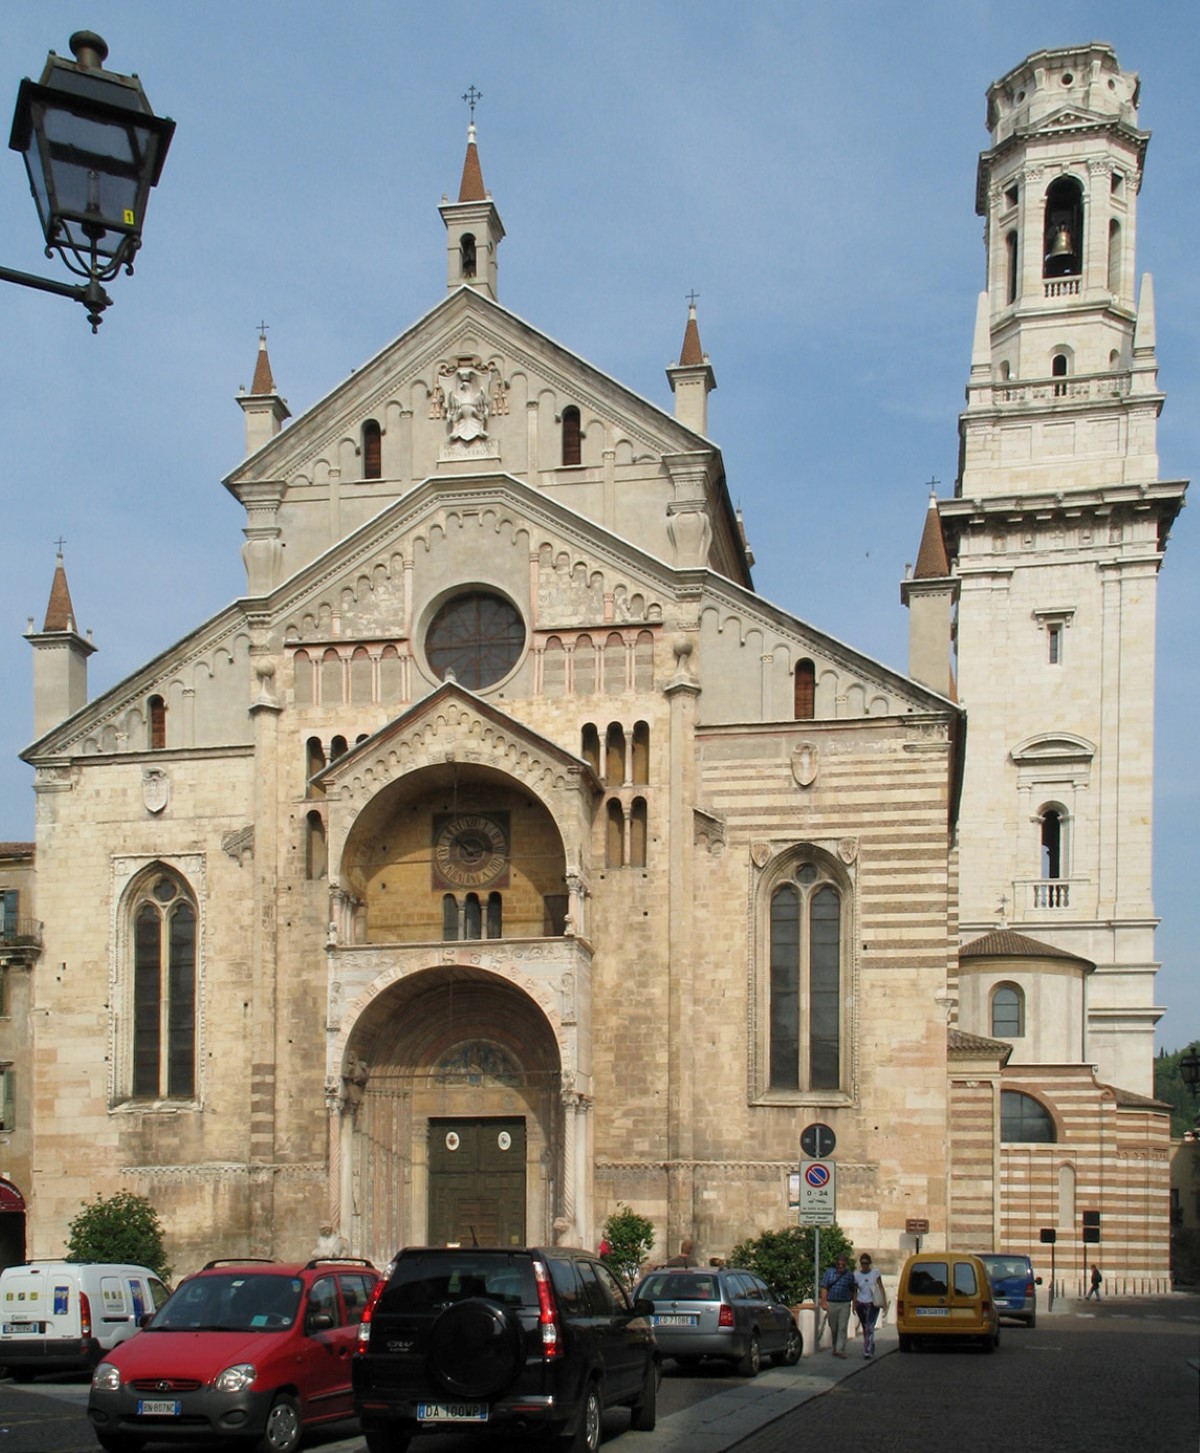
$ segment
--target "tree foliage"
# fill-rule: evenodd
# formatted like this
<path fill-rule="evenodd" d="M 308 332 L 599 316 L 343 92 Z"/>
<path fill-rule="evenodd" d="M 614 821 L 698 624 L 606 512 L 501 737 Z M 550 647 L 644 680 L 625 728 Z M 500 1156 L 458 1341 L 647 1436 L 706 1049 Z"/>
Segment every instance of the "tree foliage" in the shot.
<path fill-rule="evenodd" d="M 86 1203 L 71 1222 L 66 1260 L 77 1262 L 109 1262 L 142 1265 L 155 1272 L 164 1282 L 170 1280 L 171 1268 L 167 1263 L 163 1242 L 163 1228 L 155 1209 L 149 1199 L 128 1191 L 120 1191 L 107 1198 L 96 1197 L 94 1201 Z"/>
<path fill-rule="evenodd" d="M 814 1242 L 816 1228 L 791 1226 L 780 1230 L 768 1230 L 735 1246 L 730 1254 L 729 1265 L 750 1270 L 761 1277 L 781 1300 L 792 1306 L 814 1299 Z M 837 1255 L 853 1256 L 853 1246 L 840 1227 L 835 1224 L 820 1228 L 821 1272 L 832 1265 Z"/>
<path fill-rule="evenodd" d="M 1186 1051 L 1186 1047 L 1169 1053 L 1161 1051 L 1154 1061 L 1154 1096 L 1172 1106 L 1171 1123 L 1171 1136 L 1178 1138 L 1188 1131 L 1197 1128 L 1197 1113 L 1200 1109 L 1200 1099 L 1193 1096 L 1184 1083 L 1178 1067 Z"/>
<path fill-rule="evenodd" d="M 638 1278 L 641 1268 L 654 1244 L 655 1230 L 654 1223 L 622 1203 L 618 1203 L 618 1209 L 604 1221 L 603 1231 L 608 1247 L 602 1258 L 627 1287 L 632 1289 Z"/>

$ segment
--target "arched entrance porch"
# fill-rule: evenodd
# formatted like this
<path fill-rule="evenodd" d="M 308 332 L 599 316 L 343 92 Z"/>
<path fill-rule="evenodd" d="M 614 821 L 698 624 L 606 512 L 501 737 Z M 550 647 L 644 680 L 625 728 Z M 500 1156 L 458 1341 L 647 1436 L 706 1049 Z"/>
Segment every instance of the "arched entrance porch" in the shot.
<path fill-rule="evenodd" d="M 479 964 L 456 962 L 416 970 L 350 1008 L 345 1021 L 331 1137 L 339 1229 L 352 1249 L 384 1265 L 401 1245 L 461 1241 L 512 1245 L 577 1239 L 587 1222 L 590 1103 L 575 1091 L 573 1074 L 563 1075 L 563 1051 L 544 1007 L 523 987 Z"/>

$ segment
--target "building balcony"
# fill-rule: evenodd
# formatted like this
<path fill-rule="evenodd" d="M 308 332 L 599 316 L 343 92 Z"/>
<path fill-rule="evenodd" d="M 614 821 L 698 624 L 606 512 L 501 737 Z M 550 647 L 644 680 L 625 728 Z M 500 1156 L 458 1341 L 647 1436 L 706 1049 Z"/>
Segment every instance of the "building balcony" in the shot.
<path fill-rule="evenodd" d="M 35 951 L 40 951 L 42 944 L 43 923 L 35 919 L 18 919 L 0 927 L 0 953 L 23 949 Z"/>
<path fill-rule="evenodd" d="M 1071 911 L 1073 903 L 1077 913 L 1081 907 L 1081 897 L 1087 886 L 1086 880 L 1074 879 L 1039 879 L 1014 880 L 1013 891 L 1013 902 L 1023 915 L 1052 915 Z"/>

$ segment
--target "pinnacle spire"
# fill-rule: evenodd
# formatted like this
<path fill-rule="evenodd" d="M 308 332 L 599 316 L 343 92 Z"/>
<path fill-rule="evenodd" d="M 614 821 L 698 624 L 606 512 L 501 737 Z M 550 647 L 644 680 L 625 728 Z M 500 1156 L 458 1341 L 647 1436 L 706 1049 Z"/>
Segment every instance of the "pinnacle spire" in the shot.
<path fill-rule="evenodd" d="M 75 618 L 65 570 L 61 546 L 56 554 L 56 566 L 42 632 L 76 632 Z"/>
<path fill-rule="evenodd" d="M 459 203 L 485 201 L 486 197 L 476 139 L 476 128 L 472 119 L 468 127 L 467 146 L 458 198 Z"/>
<path fill-rule="evenodd" d="M 680 366 L 689 366 L 703 364 L 705 359 L 701 345 L 696 315 L 695 294 L 689 300 L 689 312 L 679 362 Z"/>
<path fill-rule="evenodd" d="M 931 488 L 928 507 L 916 564 L 913 575 L 913 579 L 944 579 L 951 573 L 941 524 L 936 495 Z"/>
<path fill-rule="evenodd" d="M 259 347 L 250 393 L 259 396 L 277 393 L 272 373 L 265 336 L 267 325 L 260 323 L 259 338 Z"/>

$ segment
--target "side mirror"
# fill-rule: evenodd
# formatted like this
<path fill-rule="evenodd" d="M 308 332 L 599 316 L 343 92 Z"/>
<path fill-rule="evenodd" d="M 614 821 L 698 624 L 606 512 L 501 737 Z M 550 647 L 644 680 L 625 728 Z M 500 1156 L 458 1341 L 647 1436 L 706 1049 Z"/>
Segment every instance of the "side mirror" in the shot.
<path fill-rule="evenodd" d="M 331 1329 L 334 1325 L 333 1316 L 327 1312 L 313 1312 L 307 1316 L 305 1330 L 307 1335 L 312 1335 L 318 1332 Z"/>
<path fill-rule="evenodd" d="M 635 1315 L 648 1318 L 654 1315 L 655 1311 L 655 1305 L 653 1301 L 647 1298 L 640 1297 L 634 1301 L 634 1311 Z"/>
<path fill-rule="evenodd" d="M 1042 1285 L 1043 1281 L 1042 1277 L 1038 1276 L 1034 1278 L 1034 1280 L 1036 1285 Z"/>
<path fill-rule="evenodd" d="M 139 1328 L 144 1329 L 150 1325 L 154 1319 L 155 1313 L 151 1312 L 146 1312 L 138 1320 L 138 1324 Z"/>

